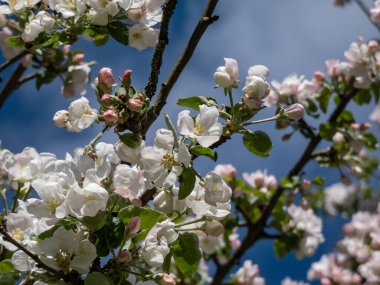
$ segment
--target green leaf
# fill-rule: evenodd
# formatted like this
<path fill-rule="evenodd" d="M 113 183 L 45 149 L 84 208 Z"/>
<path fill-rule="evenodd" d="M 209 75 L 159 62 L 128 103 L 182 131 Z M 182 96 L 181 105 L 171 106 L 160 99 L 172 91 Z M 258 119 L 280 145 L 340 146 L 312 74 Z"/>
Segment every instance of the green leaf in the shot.
<path fill-rule="evenodd" d="M 177 104 L 181 106 L 188 107 L 194 109 L 198 111 L 200 110 L 200 105 L 202 105 L 204 104 L 208 106 L 217 106 L 217 101 L 214 99 L 210 97 L 196 96 L 193 97 L 185 98 L 178 99 Z"/>
<path fill-rule="evenodd" d="M 107 217 L 107 213 L 103 212 L 99 212 L 93 217 L 83 217 L 82 222 L 83 220 L 84 225 L 91 229 L 95 231 L 100 229 L 105 225 Z"/>
<path fill-rule="evenodd" d="M 362 134 L 362 138 L 364 142 L 366 147 L 370 150 L 373 151 L 377 150 L 378 147 L 378 143 L 377 139 L 372 133 L 368 132 Z"/>
<path fill-rule="evenodd" d="M 142 140 L 141 135 L 132 133 L 127 133 L 125 134 L 119 135 L 119 139 L 125 144 L 129 147 L 134 149 L 140 146 Z"/>
<path fill-rule="evenodd" d="M 319 176 L 318 176 L 314 178 L 312 182 L 313 184 L 319 186 L 323 186 L 325 182 L 325 179 L 323 177 Z"/>
<path fill-rule="evenodd" d="M 142 240 L 147 234 L 152 227 L 157 223 L 163 221 L 168 217 L 163 213 L 159 212 L 152 209 L 138 206 L 134 205 L 131 205 L 124 208 L 119 212 L 118 217 L 126 226 L 134 217 L 138 216 L 140 219 L 140 232 L 137 237 L 137 240 Z"/>
<path fill-rule="evenodd" d="M 180 183 L 178 195 L 178 199 L 180 200 L 184 199 L 188 196 L 190 195 L 194 188 L 196 180 L 196 176 L 194 170 L 190 167 L 188 168 L 184 168 L 184 169 L 179 177 L 179 183 Z"/>
<path fill-rule="evenodd" d="M 353 100 L 357 105 L 361 106 L 367 104 L 369 104 L 371 100 L 371 93 L 370 89 L 363 89 L 359 91 L 358 91 L 356 95 L 354 96 Z"/>
<path fill-rule="evenodd" d="M 43 240 L 47 238 L 51 238 L 59 227 L 64 226 L 66 230 L 70 230 L 71 229 L 75 230 L 77 227 L 75 221 L 71 220 L 70 218 L 66 218 L 66 219 L 59 220 L 53 227 L 48 230 L 43 232 L 38 235 L 38 238 L 39 240 Z"/>
<path fill-rule="evenodd" d="M 14 267 L 10 260 L 4 260 L 0 262 L 0 284 L 3 285 L 15 285 L 20 277 L 20 273 L 17 272 Z"/>
<path fill-rule="evenodd" d="M 261 131 L 251 132 L 253 131 L 245 131 L 243 135 L 243 142 L 246 148 L 252 153 L 256 155 L 261 157 L 265 157 L 269 156 L 269 154 L 272 148 L 272 143 L 270 138 L 265 132 Z"/>
<path fill-rule="evenodd" d="M 13 36 L 6 38 L 5 42 L 11 47 L 17 48 L 20 49 L 24 49 L 24 43 L 21 39 L 20 36 Z"/>
<path fill-rule="evenodd" d="M 99 256 L 106 256 L 111 248 L 113 249 L 119 246 L 124 239 L 125 227 L 124 223 L 119 219 L 115 217 L 110 217 L 106 222 L 104 226 L 100 230 L 95 233 L 97 237 L 96 248 Z"/>
<path fill-rule="evenodd" d="M 336 131 L 336 126 L 333 124 L 329 123 L 325 123 L 320 125 L 320 132 L 319 132 L 321 137 L 326 140 L 331 141 Z"/>
<path fill-rule="evenodd" d="M 217 153 L 212 150 L 212 149 L 200 146 L 194 146 L 189 149 L 191 154 L 198 156 L 206 156 L 210 158 L 215 161 L 217 160 Z"/>
<path fill-rule="evenodd" d="M 98 284 L 107 285 L 113 285 L 114 283 L 108 277 L 103 274 L 99 272 L 90 272 L 86 277 L 84 281 L 84 285 L 100 285 Z"/>
<path fill-rule="evenodd" d="M 183 233 L 179 237 L 171 246 L 173 252 L 173 256 L 176 264 L 180 272 L 186 276 L 190 277 L 197 271 L 198 267 L 201 257 L 201 253 L 199 249 L 199 243 L 198 239 L 196 235 L 191 233 Z"/>
<path fill-rule="evenodd" d="M 324 87 L 322 91 L 318 97 L 315 99 L 318 101 L 320 108 L 323 112 L 324 113 L 328 112 L 327 111 L 328 106 L 331 95 L 330 89 L 326 86 L 327 87 Z"/>
<path fill-rule="evenodd" d="M 107 27 L 108 30 L 110 34 L 115 40 L 124 45 L 128 45 L 129 43 L 128 33 L 128 29 L 124 23 L 119 21 L 112 21 Z"/>

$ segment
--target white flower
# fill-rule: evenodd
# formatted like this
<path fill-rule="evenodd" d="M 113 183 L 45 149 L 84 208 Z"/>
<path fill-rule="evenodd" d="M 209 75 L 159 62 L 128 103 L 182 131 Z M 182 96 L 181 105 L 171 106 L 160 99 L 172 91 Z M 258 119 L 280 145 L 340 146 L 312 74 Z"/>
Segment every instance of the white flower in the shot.
<path fill-rule="evenodd" d="M 248 70 L 248 74 L 247 78 L 254 76 L 257 76 L 262 78 L 262 79 L 266 81 L 270 71 L 269 70 L 266 66 L 262 65 L 253 65 L 255 66 L 251 66 Z"/>
<path fill-rule="evenodd" d="M 78 65 L 73 65 L 69 66 L 68 71 L 68 78 L 72 79 L 71 80 L 69 86 L 72 88 L 73 92 L 83 95 L 86 93 L 86 86 L 88 82 L 89 78 L 89 73 L 90 75 L 91 70 L 90 66 L 87 64 L 82 64 Z"/>
<path fill-rule="evenodd" d="M 13 35 L 12 30 L 7 27 L 5 27 L 0 30 L 0 46 L 2 53 L 6 60 L 8 60 L 14 57 L 19 54 L 20 51 L 16 48 L 9 46 L 5 41 L 7 38 L 12 36 Z"/>
<path fill-rule="evenodd" d="M 236 176 L 237 171 L 235 167 L 233 165 L 229 164 L 219 164 L 214 168 L 214 172 L 218 174 L 220 176 L 225 179 L 226 178 L 232 178 Z"/>
<path fill-rule="evenodd" d="M 165 222 L 158 223 L 150 230 L 146 238 L 142 244 L 140 251 L 145 261 L 151 266 L 156 268 L 161 267 L 163 263 L 166 256 L 170 251 L 169 245 L 175 241 L 178 237 L 178 233 L 174 229 L 175 224 L 167 220 L 163 221 Z"/>
<path fill-rule="evenodd" d="M 102 142 L 101 142 L 97 144 L 95 148 L 96 154 L 95 166 L 96 174 L 99 179 L 103 179 L 107 177 L 111 172 L 113 164 L 114 165 L 120 164 L 120 160 L 115 151 L 114 148 L 113 144 L 109 144 Z"/>
<path fill-rule="evenodd" d="M 123 197 L 132 201 L 136 201 L 136 199 L 139 199 L 145 188 L 144 178 L 141 170 L 135 166 L 131 167 L 125 164 L 121 164 L 117 166 L 115 171 L 113 175 L 113 184 L 115 189 L 115 193 L 116 193 Z"/>
<path fill-rule="evenodd" d="M 205 202 L 211 205 L 216 206 L 220 203 L 224 203 L 229 202 L 230 199 L 232 194 L 232 190 L 220 176 L 214 172 L 209 172 L 206 176 L 204 181 L 205 183 Z"/>
<path fill-rule="evenodd" d="M 221 66 L 217 68 L 216 72 L 214 74 L 214 79 L 217 86 L 225 88 L 230 88 L 234 86 L 237 82 L 238 81 L 239 71 L 238 64 L 236 60 L 231 58 L 224 58 L 225 62 L 225 66 Z"/>
<path fill-rule="evenodd" d="M 301 281 L 299 282 L 291 280 L 289 277 L 286 277 L 283 281 L 282 279 L 281 285 L 308 285 L 310 284 Z"/>
<path fill-rule="evenodd" d="M 98 110 L 90 108 L 89 102 L 86 98 L 82 97 L 74 101 L 70 104 L 69 109 L 69 119 L 67 123 L 67 127 L 68 131 L 73 132 L 80 132 L 87 128 L 97 119 L 98 115 Z"/>
<path fill-rule="evenodd" d="M 121 160 L 130 163 L 138 163 L 140 159 L 141 150 L 145 147 L 145 141 L 141 141 L 141 143 L 138 147 L 134 148 L 132 148 L 123 143 L 124 142 L 119 141 L 115 146 L 115 149 L 118 155 Z"/>
<path fill-rule="evenodd" d="M 311 209 L 306 210 L 300 207 L 294 205 L 288 206 L 288 212 L 292 218 L 290 222 L 290 226 L 295 228 L 303 232 L 303 237 L 300 242 L 298 249 L 296 250 L 296 254 L 297 258 L 301 259 L 305 256 L 312 256 L 320 243 L 324 242 L 324 238 L 322 234 L 322 223 L 321 219 L 317 217 Z"/>
<path fill-rule="evenodd" d="M 72 17 L 76 15 L 78 16 L 82 14 L 85 10 L 86 9 L 86 5 L 85 1 L 81 1 L 63 0 L 49 0 L 49 7 L 54 10 L 60 13 L 61 13 L 64 18 Z"/>
<path fill-rule="evenodd" d="M 68 194 L 67 200 L 67 204 L 72 214 L 78 217 L 88 216 L 93 217 L 100 211 L 104 211 L 106 208 L 109 195 L 107 191 L 96 183 L 90 183 L 82 189 L 75 189 Z"/>
<path fill-rule="evenodd" d="M 345 208 L 343 207 L 349 206 L 352 201 L 352 196 L 355 192 L 355 187 L 353 186 L 347 186 L 342 183 L 337 183 L 328 187 L 324 190 L 325 196 L 325 209 L 329 215 L 336 215 L 340 209 Z"/>
<path fill-rule="evenodd" d="M 78 230 L 76 233 L 72 230 L 67 230 L 63 227 L 60 227 L 54 232 L 53 237 L 42 240 L 39 244 L 41 251 L 41 259 L 49 265 L 58 270 L 61 270 L 67 272 L 71 269 L 76 270 L 78 273 L 83 274 L 87 273 L 92 262 L 97 255 L 95 246 L 87 239 L 85 239 L 83 231 Z"/>
<path fill-rule="evenodd" d="M 164 186 L 169 187 L 175 183 L 178 177 L 182 172 L 182 166 L 189 167 L 191 160 L 191 156 L 186 145 L 182 142 L 177 149 L 174 145 L 174 136 L 170 130 L 160 129 L 156 132 L 155 147 L 146 147 L 142 149 L 141 154 L 140 165 L 149 184 L 148 186 L 151 187 L 155 186 L 160 187 Z"/>
<path fill-rule="evenodd" d="M 6 228 L 8 233 L 17 241 L 22 244 L 28 243 L 31 235 L 35 232 L 33 221 L 31 215 L 25 212 L 21 211 L 17 213 L 12 213 L 8 214 L 6 224 Z M 7 249 L 13 251 L 17 249 L 17 247 L 10 243 L 5 241 L 0 236 L 0 244 L 4 245 Z"/>
<path fill-rule="evenodd" d="M 246 78 L 246 83 L 242 90 L 247 96 L 248 98 L 258 100 L 262 100 L 269 95 L 270 89 L 269 83 L 265 81 L 262 77 L 256 76 L 250 76 Z"/>
<path fill-rule="evenodd" d="M 157 42 L 159 33 L 159 30 L 140 24 L 134 24 L 129 30 L 129 45 L 141 51 L 147 48 L 148 47 L 154 47 Z"/>
<path fill-rule="evenodd" d="M 361 275 L 365 278 L 367 282 L 366 284 L 379 284 L 380 280 L 380 251 L 374 251 L 372 254 L 370 259 L 365 263 L 360 265 L 358 269 Z"/>
<path fill-rule="evenodd" d="M 268 192 L 268 188 L 273 188 L 277 186 L 277 181 L 275 177 L 275 176 L 267 174 L 267 170 L 261 171 L 263 170 L 257 170 L 257 171 L 250 173 L 244 172 L 242 175 L 243 179 L 252 187 L 255 188 L 260 189 L 260 191 L 265 193 Z"/>
<path fill-rule="evenodd" d="M 261 277 L 260 276 L 260 272 L 257 264 L 253 265 L 251 260 L 246 260 L 241 268 L 237 271 L 235 275 L 237 279 L 237 283 L 243 285 L 265 285 L 265 280 Z"/>
<path fill-rule="evenodd" d="M 175 187 L 171 190 L 164 189 L 157 194 L 154 199 L 153 204 L 155 208 L 159 211 L 166 213 L 171 213 L 174 211 L 182 212 L 186 207 L 186 201 L 184 200 L 179 200 L 178 197 L 178 192 L 179 188 Z"/>
<path fill-rule="evenodd" d="M 24 31 L 21 35 L 22 40 L 26 42 L 31 42 L 35 40 L 39 35 L 41 33 L 45 31 L 49 31 L 50 29 L 54 27 L 55 22 L 54 18 L 52 18 L 48 12 L 44 11 L 40 11 L 25 27 Z"/>
<path fill-rule="evenodd" d="M 372 113 L 370 115 L 370 120 L 375 122 L 379 127 L 380 125 L 380 106 L 376 106 Z"/>
<path fill-rule="evenodd" d="M 200 114 L 196 118 L 194 122 L 190 115 L 190 112 L 187 110 L 180 112 L 178 116 L 177 127 L 180 133 L 185 136 L 196 139 L 199 144 L 204 147 L 208 147 L 219 140 L 222 134 L 223 130 L 222 124 L 218 123 L 219 113 L 218 109 L 215 106 L 209 107 L 205 105 L 200 105 Z"/>

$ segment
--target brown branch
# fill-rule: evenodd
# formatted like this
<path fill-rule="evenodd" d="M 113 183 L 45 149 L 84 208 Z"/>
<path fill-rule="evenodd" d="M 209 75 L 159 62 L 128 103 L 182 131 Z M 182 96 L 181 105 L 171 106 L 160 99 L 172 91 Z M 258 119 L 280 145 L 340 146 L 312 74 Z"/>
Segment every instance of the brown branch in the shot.
<path fill-rule="evenodd" d="M 166 46 L 169 42 L 168 33 L 169 24 L 177 4 L 177 0 L 167 0 L 163 8 L 163 14 L 158 41 L 155 47 L 152 59 L 150 76 L 146 87 L 145 88 L 145 92 L 146 96 L 150 99 L 155 95 L 156 89 L 162 63 L 162 59 L 164 51 Z"/>
<path fill-rule="evenodd" d="M 20 79 L 18 82 L 18 84 L 19 86 L 37 77 L 38 77 L 38 75 L 42 74 L 38 72 L 36 73 L 27 75 L 21 78 Z"/>
<path fill-rule="evenodd" d="M 20 250 L 22 251 L 37 263 L 39 267 L 60 278 L 62 278 L 63 274 L 53 268 L 50 267 L 43 262 L 38 256 L 38 255 L 32 252 L 27 249 L 16 240 L 7 232 L 3 226 L 0 226 L 0 234 L 3 235 L 5 241 L 7 241 L 15 246 Z"/>
<path fill-rule="evenodd" d="M 370 21 L 379 32 L 380 32 L 380 25 L 374 22 L 371 18 L 371 13 L 369 9 L 366 5 L 362 0 L 355 0 L 357 4 L 360 8 L 366 15 Z"/>
<path fill-rule="evenodd" d="M 209 0 L 198 23 L 193 32 L 188 42 L 188 43 L 171 72 L 165 81 L 161 86 L 160 91 L 158 97 L 153 105 L 148 111 L 146 116 L 143 121 L 142 128 L 142 135 L 144 136 L 154 121 L 156 120 L 165 104 L 171 90 L 175 84 L 184 69 L 187 65 L 191 58 L 200 40 L 207 29 L 209 25 L 210 25 L 218 19 L 218 16 L 213 16 L 213 13 L 218 2 L 218 0 Z"/>
<path fill-rule="evenodd" d="M 17 61 L 22 58 L 26 55 L 29 54 L 29 51 L 25 50 L 23 51 L 14 57 L 4 63 L 0 65 L 0 72 L 1 72 L 9 66 L 16 62 Z"/>
<path fill-rule="evenodd" d="M 217 269 L 213 281 L 210 285 L 220 285 L 227 274 L 228 274 L 237 261 L 238 262 L 245 252 L 257 242 L 261 238 L 266 236 L 264 230 L 268 219 L 270 218 L 272 211 L 283 193 L 285 189 L 279 186 L 276 191 L 270 199 L 267 206 L 264 209 L 259 220 L 250 227 L 248 227 L 248 232 L 242 242 L 241 246 L 227 262 Z M 300 158 L 289 172 L 287 176 L 289 178 L 299 174 L 308 162 L 311 160 L 313 152 L 322 140 L 320 134 L 315 135 L 317 136 L 312 137 L 304 152 Z M 359 90 L 353 88 L 345 97 L 341 97 L 341 101 L 329 118 L 328 123 L 335 123 L 339 116 L 343 111 L 351 100 L 357 93 Z"/>
<path fill-rule="evenodd" d="M 14 90 L 15 90 L 20 86 L 19 84 L 19 80 L 26 69 L 22 64 L 19 64 L 13 73 L 8 81 L 8 82 L 1 92 L 0 95 L 0 108 L 2 107 L 5 102 Z"/>

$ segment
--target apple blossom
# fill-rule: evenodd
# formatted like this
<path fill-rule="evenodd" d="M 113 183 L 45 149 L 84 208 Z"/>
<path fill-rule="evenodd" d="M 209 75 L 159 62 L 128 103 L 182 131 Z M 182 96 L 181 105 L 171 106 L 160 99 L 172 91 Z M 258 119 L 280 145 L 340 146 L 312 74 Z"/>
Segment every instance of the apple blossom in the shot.
<path fill-rule="evenodd" d="M 60 128 L 65 128 L 66 126 L 66 124 L 69 118 L 69 112 L 66 110 L 59 110 L 61 111 L 57 111 L 54 116 L 53 119 L 55 125 Z"/>
<path fill-rule="evenodd" d="M 190 116 L 190 112 L 186 109 L 178 114 L 177 128 L 182 135 L 187 136 L 196 140 L 200 145 L 204 147 L 208 147 L 219 140 L 222 134 L 223 129 L 222 125 L 218 122 L 219 112 L 215 106 L 209 107 L 205 105 L 200 105 L 200 114 L 196 116 L 195 123 Z"/>
<path fill-rule="evenodd" d="M 98 76 L 98 84 L 103 85 L 109 88 L 111 88 L 115 82 L 114 77 L 112 73 L 112 69 L 105 67 L 104 67 L 99 71 Z"/>
<path fill-rule="evenodd" d="M 305 110 L 302 104 L 296 103 L 291 105 L 284 110 L 284 114 L 291 120 L 299 120 L 303 118 L 305 113 Z"/>
<path fill-rule="evenodd" d="M 147 48 L 148 47 L 153 47 L 156 43 L 158 39 L 159 30 L 140 24 L 134 24 L 129 30 L 129 45 L 141 51 Z"/>
<path fill-rule="evenodd" d="M 264 278 L 260 277 L 260 273 L 259 270 L 258 265 L 254 265 L 251 260 L 246 260 L 241 268 L 239 268 L 235 275 L 237 279 L 237 284 L 242 285 L 265 285 L 265 281 Z"/>
<path fill-rule="evenodd" d="M 143 192 L 145 190 L 145 186 L 143 174 L 141 170 L 135 166 L 131 167 L 127 165 L 123 164 L 119 164 L 116 168 L 113 175 L 113 180 L 114 184 L 115 192 L 124 198 L 129 199 L 135 203 L 139 201 L 139 197 Z"/>
<path fill-rule="evenodd" d="M 239 75 L 239 71 L 238 64 L 236 60 L 231 58 L 224 58 L 225 62 L 225 66 L 221 66 L 217 68 L 216 72 L 214 74 L 214 79 L 217 86 L 225 88 L 230 88 L 236 85 Z"/>
<path fill-rule="evenodd" d="M 82 97 L 82 98 L 76 100 L 71 103 L 68 110 L 69 114 L 69 119 L 66 125 L 68 131 L 73 132 L 80 132 L 87 128 L 97 119 L 98 115 L 98 110 L 90 108 L 89 102 L 86 98 Z"/>

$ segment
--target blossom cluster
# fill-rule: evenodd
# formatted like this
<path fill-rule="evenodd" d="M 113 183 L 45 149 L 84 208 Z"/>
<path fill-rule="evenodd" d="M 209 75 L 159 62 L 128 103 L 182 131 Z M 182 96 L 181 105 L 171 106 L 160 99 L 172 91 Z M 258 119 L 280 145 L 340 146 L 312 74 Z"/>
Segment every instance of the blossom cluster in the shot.
<path fill-rule="evenodd" d="M 35 0 L 33 1 L 5 1 L 0 7 L 0 27 L 2 28 L 7 25 L 12 25 L 16 36 L 19 32 L 23 42 L 28 43 L 32 43 L 38 41 L 44 33 L 51 33 L 61 29 L 70 25 L 75 25 L 82 26 L 87 24 L 99 26 L 106 26 L 115 21 L 127 19 L 129 28 L 129 45 L 139 50 L 154 46 L 157 41 L 159 30 L 152 27 L 162 21 L 162 10 L 163 0 L 125 0 L 99 1 L 95 0 L 81 1 L 46 1 Z M 23 19 L 25 11 L 29 11 L 33 11 L 33 15 L 25 20 Z M 14 16 L 20 21 L 15 23 Z"/>
<path fill-rule="evenodd" d="M 380 283 L 379 267 L 379 263 L 380 254 L 379 250 L 380 238 L 380 225 L 379 210 L 372 213 L 368 212 L 359 212 L 354 214 L 351 221 L 343 227 L 344 238 L 338 242 L 335 252 L 327 255 L 322 256 L 320 261 L 313 263 L 308 273 L 308 278 L 311 280 L 319 279 L 322 284 L 363 284 L 370 285 Z"/>

